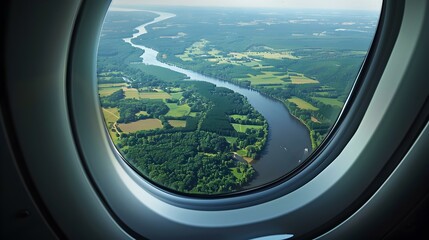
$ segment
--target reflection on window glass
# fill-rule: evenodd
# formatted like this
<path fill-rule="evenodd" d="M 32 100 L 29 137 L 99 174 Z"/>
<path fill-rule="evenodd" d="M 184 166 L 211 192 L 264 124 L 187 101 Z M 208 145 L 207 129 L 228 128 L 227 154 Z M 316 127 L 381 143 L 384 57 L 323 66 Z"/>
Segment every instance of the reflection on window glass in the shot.
<path fill-rule="evenodd" d="M 190 194 L 222 194 L 260 186 L 280 178 L 303 163 L 315 148 L 319 146 L 338 117 L 365 57 L 375 33 L 381 6 L 379 1 L 288 1 L 256 1 L 246 2 L 246 9 L 240 5 L 243 1 L 201 1 L 198 6 L 190 6 L 190 1 L 162 1 L 162 6 L 150 5 L 159 1 L 145 1 L 146 6 L 125 0 L 114 3 L 107 14 L 101 35 L 98 56 L 98 86 L 101 105 L 107 127 L 114 144 L 127 161 L 145 178 L 168 189 Z"/>

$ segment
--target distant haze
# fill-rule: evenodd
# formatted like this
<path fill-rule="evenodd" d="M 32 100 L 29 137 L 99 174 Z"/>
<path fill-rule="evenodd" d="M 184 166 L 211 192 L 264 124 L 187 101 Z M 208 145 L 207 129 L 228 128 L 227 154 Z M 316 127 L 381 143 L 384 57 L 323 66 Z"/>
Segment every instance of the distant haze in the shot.
<path fill-rule="evenodd" d="M 264 8 L 282 8 L 305 9 L 345 9 L 368 10 L 375 10 L 380 11 L 382 0 L 112 0 L 112 7 L 131 5 L 145 5 L 168 6 L 205 6 L 228 7 L 241 7 Z"/>

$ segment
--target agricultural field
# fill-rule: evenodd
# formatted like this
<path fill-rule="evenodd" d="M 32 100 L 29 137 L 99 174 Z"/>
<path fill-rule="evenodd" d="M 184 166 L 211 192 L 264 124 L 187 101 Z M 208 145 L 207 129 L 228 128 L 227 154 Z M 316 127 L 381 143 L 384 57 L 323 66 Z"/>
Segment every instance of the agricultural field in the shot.
<path fill-rule="evenodd" d="M 166 115 L 167 116 L 176 117 L 180 117 L 187 116 L 190 112 L 191 109 L 190 108 L 188 104 L 179 105 L 176 103 L 168 103 L 166 104 L 170 110 L 169 111 Z"/>
<path fill-rule="evenodd" d="M 292 84 L 317 84 L 320 82 L 318 81 L 307 77 L 303 74 L 294 72 L 295 73 L 290 73 L 289 76 L 291 80 Z"/>
<path fill-rule="evenodd" d="M 111 83 L 113 84 L 107 83 L 109 84 L 99 84 L 98 87 L 98 92 L 100 96 L 101 97 L 108 96 L 122 88 L 127 86 L 127 84 L 125 83 Z"/>
<path fill-rule="evenodd" d="M 256 75 L 248 74 L 249 78 L 243 79 L 244 80 L 248 80 L 250 81 L 252 85 L 258 85 L 262 84 L 273 85 L 277 85 L 281 84 L 282 85 L 286 83 L 282 79 L 288 76 L 285 73 L 284 75 L 280 72 L 271 72 L 263 71 L 261 72 L 263 74 L 259 75 Z"/>
<path fill-rule="evenodd" d="M 151 119 L 137 120 L 139 121 L 123 124 L 118 124 L 118 127 L 125 133 L 131 133 L 143 130 L 149 130 L 158 129 L 163 127 L 161 121 L 158 119 L 153 118 Z"/>
<path fill-rule="evenodd" d="M 133 88 L 130 88 L 126 87 L 124 88 L 123 88 L 126 100 L 127 99 L 140 99 L 140 95 L 137 89 Z"/>
<path fill-rule="evenodd" d="M 294 103 L 298 106 L 298 108 L 306 110 L 316 111 L 319 109 L 317 108 L 311 104 L 300 98 L 294 97 L 290 98 L 287 101 Z"/>
<path fill-rule="evenodd" d="M 102 108 L 103 113 L 105 121 L 106 121 L 107 125 L 109 125 L 109 123 L 115 123 L 120 117 L 118 108 Z"/>
<path fill-rule="evenodd" d="M 118 108 L 102 108 L 103 114 L 109 133 L 110 136 L 112 140 L 115 144 L 118 143 L 119 139 L 116 129 L 115 130 L 114 125 L 119 118 L 119 112 Z"/>
<path fill-rule="evenodd" d="M 172 96 L 169 94 L 165 92 L 161 91 L 156 91 L 158 92 L 140 92 L 139 95 L 141 99 L 170 99 Z"/>
<path fill-rule="evenodd" d="M 343 102 L 342 102 L 338 100 L 333 98 L 319 97 L 312 97 L 312 99 L 314 99 L 318 101 L 328 105 L 337 106 L 342 108 L 343 106 Z"/>

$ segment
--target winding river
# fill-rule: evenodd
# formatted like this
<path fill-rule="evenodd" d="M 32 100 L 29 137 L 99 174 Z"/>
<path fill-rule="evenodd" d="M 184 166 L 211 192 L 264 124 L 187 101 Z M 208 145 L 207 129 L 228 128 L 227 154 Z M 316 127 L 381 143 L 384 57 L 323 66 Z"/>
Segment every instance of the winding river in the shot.
<path fill-rule="evenodd" d="M 157 66 L 169 69 L 186 75 L 192 80 L 209 82 L 217 86 L 227 88 L 241 94 L 246 97 L 251 105 L 264 116 L 268 123 L 269 128 L 269 132 L 266 146 L 259 159 L 252 162 L 252 165 L 258 174 L 256 178 L 245 187 L 252 187 L 267 183 L 282 176 L 296 167 L 308 156 L 311 151 L 311 144 L 308 131 L 306 127 L 291 115 L 282 103 L 273 99 L 267 97 L 256 91 L 203 75 L 193 71 L 188 70 L 161 62 L 157 60 L 158 52 L 153 49 L 140 45 L 135 44 L 131 41 L 142 35 L 147 33 L 146 26 L 177 16 L 175 14 L 163 12 L 147 11 L 160 15 L 152 21 L 144 24 L 136 28 L 138 32 L 133 34 L 132 38 L 125 38 L 124 41 L 135 47 L 145 51 L 141 57 L 144 64 Z"/>

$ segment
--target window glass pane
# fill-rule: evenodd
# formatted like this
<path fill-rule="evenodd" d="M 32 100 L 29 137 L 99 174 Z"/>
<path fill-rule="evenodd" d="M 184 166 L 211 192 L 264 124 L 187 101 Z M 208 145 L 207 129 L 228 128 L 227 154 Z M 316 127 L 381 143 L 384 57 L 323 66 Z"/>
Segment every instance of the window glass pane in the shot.
<path fill-rule="evenodd" d="M 381 1 L 237 1 L 233 0 L 201 1 L 145 1 L 143 6 L 136 1 L 115 1 L 107 14 L 101 35 L 98 56 L 98 86 L 101 105 L 107 128 L 114 144 L 126 160 L 144 177 L 161 186 L 184 193 L 205 194 L 222 194 L 256 187 L 278 179 L 297 167 L 319 146 L 338 117 L 363 62 L 375 33 L 381 7 Z"/>

